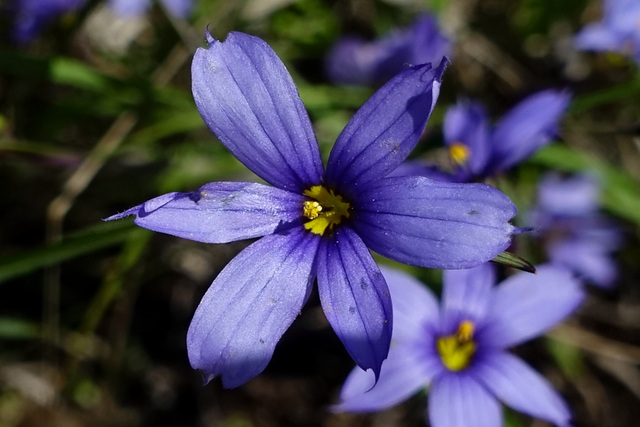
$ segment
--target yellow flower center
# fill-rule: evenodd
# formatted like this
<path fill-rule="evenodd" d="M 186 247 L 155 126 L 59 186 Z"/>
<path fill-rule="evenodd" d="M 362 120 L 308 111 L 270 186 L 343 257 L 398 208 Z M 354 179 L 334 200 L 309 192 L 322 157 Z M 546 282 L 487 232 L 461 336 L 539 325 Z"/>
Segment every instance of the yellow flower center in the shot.
<path fill-rule="evenodd" d="M 344 201 L 340 195 L 336 195 L 333 191 L 322 186 L 318 185 L 305 190 L 304 194 L 314 200 L 305 201 L 303 205 L 303 216 L 311 220 L 303 224 L 305 228 L 314 234 L 323 235 L 327 229 L 332 230 L 333 226 L 340 224 L 344 218 L 349 218 L 350 214 L 350 204 Z"/>
<path fill-rule="evenodd" d="M 468 367 L 476 350 L 476 345 L 473 338 L 475 326 L 471 321 L 465 320 L 459 324 L 458 329 L 455 334 L 441 337 L 437 339 L 437 350 L 443 363 L 448 370 L 456 372 L 460 371 Z"/>
<path fill-rule="evenodd" d="M 460 142 L 455 142 L 449 146 L 449 153 L 450 157 L 455 164 L 460 166 L 464 166 L 467 162 L 471 153 L 470 148 L 466 145 Z"/>

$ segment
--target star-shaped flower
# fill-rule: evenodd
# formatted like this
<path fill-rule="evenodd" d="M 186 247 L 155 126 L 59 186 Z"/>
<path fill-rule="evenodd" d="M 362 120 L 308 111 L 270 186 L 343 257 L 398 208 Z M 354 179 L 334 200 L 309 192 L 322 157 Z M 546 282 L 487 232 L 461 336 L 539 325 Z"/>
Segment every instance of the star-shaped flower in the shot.
<path fill-rule="evenodd" d="M 508 247 L 514 227 L 508 223 L 517 210 L 506 196 L 491 186 L 435 182 L 422 177 L 386 177 L 414 148 L 434 107 L 446 61 L 434 69 L 428 64 L 408 68 L 383 86 L 357 112 L 337 139 L 324 170 L 317 142 L 307 114 L 293 82 L 283 63 L 262 39 L 241 33 L 231 33 L 223 43 L 208 36 L 209 47 L 197 49 L 192 65 L 193 91 L 196 104 L 206 124 L 238 159 L 269 184 L 238 182 L 212 182 L 193 192 L 165 194 L 108 219 L 136 215 L 136 225 L 200 242 L 219 243 L 262 237 L 238 254 L 219 274 L 197 308 L 186 339 L 192 367 L 205 371 L 207 379 L 220 375 L 226 388 L 238 386 L 261 372 L 267 364 L 280 337 L 298 315 L 317 277 L 323 311 L 350 354 L 362 369 L 372 369 L 377 375 L 388 352 L 392 323 L 391 304 L 386 283 L 368 249 L 401 262 L 428 267 L 465 268 L 491 259 Z"/>
<path fill-rule="evenodd" d="M 330 80 L 337 84 L 351 84 L 370 85 L 383 83 L 408 66 L 426 63 L 439 63 L 451 50 L 450 41 L 441 32 L 434 16 L 425 13 L 417 19 L 409 28 L 397 29 L 376 40 L 369 41 L 357 36 L 348 36 L 341 39 L 331 48 L 325 62 L 326 71 Z"/>
<path fill-rule="evenodd" d="M 528 96 L 510 110 L 493 127 L 483 105 L 475 101 L 463 100 L 448 109 L 445 115 L 443 130 L 445 140 L 453 168 L 452 173 L 445 173 L 431 166 L 414 161 L 405 163 L 399 171 L 405 174 L 421 174 L 434 179 L 461 182 L 471 182 L 496 176 L 521 162 L 543 146 L 549 143 L 557 133 L 559 124 L 569 104 L 572 95 L 567 91 L 545 90 Z"/>
<path fill-rule="evenodd" d="M 119 15 L 126 17 L 135 17 L 144 14 L 151 6 L 152 0 L 109 0 L 110 7 Z M 188 16 L 193 7 L 193 0 L 160 0 L 160 2 L 167 11 L 174 16 L 184 18 Z"/>
<path fill-rule="evenodd" d="M 531 222 L 542 235 L 550 261 L 568 268 L 584 280 L 602 288 L 610 288 L 615 285 L 618 275 L 617 266 L 611 254 L 622 246 L 622 233 L 613 223 L 599 212 L 600 200 L 600 184 L 595 177 L 584 174 L 564 178 L 556 174 L 546 174 L 540 181 L 538 189 L 538 203 L 530 214 Z"/>
<path fill-rule="evenodd" d="M 636 0 L 604 0 L 604 8 L 602 20 L 588 25 L 575 36 L 575 44 L 577 49 L 602 52 L 615 52 L 632 58 L 640 66 L 640 3 Z"/>
<path fill-rule="evenodd" d="M 13 13 L 13 37 L 16 42 L 21 44 L 29 42 L 39 34 L 42 29 L 55 19 L 67 13 L 79 10 L 87 0 L 14 0 L 9 8 Z"/>
<path fill-rule="evenodd" d="M 570 426 L 571 414 L 566 404 L 546 380 L 520 359 L 506 351 L 507 347 L 519 344 L 543 333 L 575 310 L 584 297 L 580 284 L 564 269 L 552 266 L 539 266 L 537 274 L 521 273 L 513 276 L 494 288 L 495 274 L 491 264 L 484 264 L 473 269 L 444 272 L 443 300 L 441 308 L 431 292 L 413 277 L 396 270 L 384 269 L 395 313 L 391 350 L 383 365 L 377 385 L 370 372 L 355 368 L 348 377 L 341 392 L 341 403 L 334 409 L 338 411 L 367 412 L 388 408 L 406 399 L 421 389 L 429 387 L 428 418 L 432 427 L 498 427 L 503 425 L 499 401 L 517 410 L 560 426 Z"/>

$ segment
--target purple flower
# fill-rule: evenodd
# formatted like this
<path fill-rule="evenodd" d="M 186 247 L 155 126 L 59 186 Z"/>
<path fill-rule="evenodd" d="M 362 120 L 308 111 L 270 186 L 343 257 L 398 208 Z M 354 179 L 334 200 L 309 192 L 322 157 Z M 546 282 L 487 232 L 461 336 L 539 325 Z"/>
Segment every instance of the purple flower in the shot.
<path fill-rule="evenodd" d="M 383 363 L 378 383 L 370 373 L 355 367 L 346 381 L 340 394 L 341 402 L 335 409 L 339 411 L 362 412 L 375 411 L 390 407 L 408 398 L 421 389 L 429 387 L 428 418 L 432 427 L 498 427 L 502 425 L 499 401 L 514 409 L 561 426 L 570 425 L 571 414 L 566 404 L 546 380 L 520 359 L 509 353 L 505 349 L 538 336 L 566 317 L 578 307 L 584 296 L 580 284 L 564 269 L 551 266 L 540 266 L 536 274 L 518 273 L 494 288 L 495 274 L 491 264 L 484 264 L 473 269 L 444 272 L 443 300 L 440 309 L 432 293 L 414 278 L 395 270 L 383 269 L 391 295 L 395 314 L 391 347 L 388 358 Z"/>
<path fill-rule="evenodd" d="M 440 63 L 444 56 L 448 55 L 450 51 L 450 41 L 439 31 L 435 18 L 425 14 L 420 17 L 408 28 L 394 31 L 377 40 L 368 41 L 356 36 L 347 36 L 336 43 L 332 48 L 327 56 L 325 65 L 327 74 L 330 80 L 337 84 L 352 84 L 371 85 L 384 83 L 393 76 L 410 65 L 432 63 Z"/>
<path fill-rule="evenodd" d="M 110 220 L 136 214 L 136 225 L 200 242 L 219 243 L 261 237 L 232 260 L 216 278 L 198 307 L 188 333 L 187 346 L 192 367 L 205 371 L 208 380 L 220 374 L 225 387 L 236 387 L 260 373 L 269 361 L 278 340 L 299 313 L 317 276 L 321 303 L 328 320 L 358 365 L 377 373 L 388 352 L 392 322 L 391 304 L 386 284 L 369 250 L 405 263 L 433 267 L 463 268 L 491 259 L 507 247 L 514 228 L 508 222 L 517 210 L 506 196 L 490 186 L 440 183 L 421 177 L 383 178 L 403 161 L 417 143 L 435 103 L 447 60 L 434 70 L 429 64 L 408 68 L 383 86 L 361 107 L 337 139 L 324 170 L 313 128 L 288 71 L 272 49 L 261 39 L 240 33 L 230 33 L 225 43 L 208 36 L 209 48 L 196 51 L 192 66 L 193 93 L 197 107 L 207 125 L 240 161 L 269 184 L 239 182 L 213 182 L 190 193 L 168 193 L 114 216 Z"/>
<path fill-rule="evenodd" d="M 112 9 L 119 15 L 126 17 L 136 17 L 145 13 L 151 7 L 151 0 L 110 0 L 109 3 Z M 171 15 L 182 18 L 186 18 L 192 10 L 193 4 L 193 0 L 159 0 L 162 4 Z"/>
<path fill-rule="evenodd" d="M 430 178 L 460 182 L 469 182 L 494 176 L 514 166 L 528 157 L 541 147 L 550 142 L 557 133 L 559 122 L 567 108 L 571 97 L 567 91 L 544 90 L 526 98 L 514 107 L 492 128 L 485 109 L 480 103 L 467 100 L 461 101 L 447 110 L 444 121 L 444 137 L 454 169 L 453 173 L 442 176 L 442 172 L 438 172 L 431 166 L 409 161 L 400 170 L 400 174 L 419 173 Z"/>
<path fill-rule="evenodd" d="M 27 43 L 37 36 L 42 29 L 57 18 L 66 13 L 80 9 L 87 0 L 15 0 L 11 7 L 14 16 L 13 37 L 16 42 L 22 44 Z"/>
<path fill-rule="evenodd" d="M 588 25 L 575 36 L 575 44 L 578 49 L 603 52 L 616 52 L 632 58 L 640 65 L 640 23 L 640 3 L 636 0 L 604 0 L 604 12 L 602 21 Z"/>
<path fill-rule="evenodd" d="M 579 175 L 567 178 L 563 178 L 556 174 L 547 174 L 540 182 L 538 190 L 538 204 L 530 216 L 531 220 L 543 237 L 550 261 L 570 269 L 580 277 L 593 284 L 603 288 L 613 287 L 617 278 L 617 267 L 610 254 L 620 247 L 622 242 L 620 231 L 598 212 L 600 187 L 597 179 L 588 175 Z"/>
<path fill-rule="evenodd" d="M 557 134 L 559 122 L 567 108 L 571 97 L 567 91 L 544 90 L 526 98 L 514 107 L 490 130 L 487 115 L 482 105 L 474 102 L 461 102 L 447 111 L 444 126 L 444 135 L 451 157 L 455 164 L 458 176 L 464 177 L 463 181 L 475 178 L 493 176 L 512 167 L 522 161 L 548 142 Z"/>

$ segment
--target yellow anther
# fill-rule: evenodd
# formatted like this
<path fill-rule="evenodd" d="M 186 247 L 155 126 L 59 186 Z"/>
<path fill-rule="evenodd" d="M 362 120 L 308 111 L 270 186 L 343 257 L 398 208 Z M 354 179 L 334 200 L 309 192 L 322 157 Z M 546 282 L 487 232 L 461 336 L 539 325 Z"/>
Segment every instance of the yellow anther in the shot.
<path fill-rule="evenodd" d="M 464 166 L 467 162 L 471 153 L 468 146 L 460 142 L 455 142 L 449 146 L 449 154 L 453 162 L 457 165 Z"/>
<path fill-rule="evenodd" d="M 436 348 L 445 367 L 451 371 L 459 371 L 468 367 L 476 351 L 476 345 L 473 339 L 473 335 L 475 327 L 472 322 L 465 320 L 459 324 L 456 334 L 439 337 L 436 344 Z"/>
<path fill-rule="evenodd" d="M 322 207 L 319 202 L 315 201 L 307 201 L 304 203 L 303 210 L 303 214 L 306 218 L 310 219 L 314 219 L 318 217 L 323 208 Z"/>
<path fill-rule="evenodd" d="M 458 327 L 457 336 L 458 341 L 462 343 L 471 341 L 475 330 L 475 325 L 471 321 L 465 320 L 460 323 Z"/>
<path fill-rule="evenodd" d="M 333 191 L 318 185 L 304 191 L 305 195 L 315 200 L 305 201 L 303 205 L 303 216 L 311 220 L 304 224 L 306 229 L 315 234 L 323 235 L 327 228 L 330 230 L 336 225 L 340 224 L 344 218 L 349 218 L 350 214 L 350 204 L 344 201 L 340 195 L 336 195 Z"/>

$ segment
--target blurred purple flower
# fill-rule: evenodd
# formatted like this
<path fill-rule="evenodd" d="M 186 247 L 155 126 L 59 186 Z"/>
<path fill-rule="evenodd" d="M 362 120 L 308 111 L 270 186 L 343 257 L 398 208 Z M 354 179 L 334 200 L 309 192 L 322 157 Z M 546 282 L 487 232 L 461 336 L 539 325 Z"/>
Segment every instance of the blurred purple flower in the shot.
<path fill-rule="evenodd" d="M 403 401 L 422 389 L 429 387 L 428 419 L 432 427 L 498 427 L 503 424 L 499 401 L 516 410 L 561 426 L 570 426 L 571 413 L 565 402 L 546 380 L 520 359 L 507 352 L 506 348 L 525 342 L 543 333 L 572 313 L 580 304 L 584 296 L 580 285 L 565 269 L 552 266 L 540 266 L 536 274 L 518 273 L 494 288 L 495 274 L 492 265 L 487 263 L 473 269 L 445 271 L 442 305 L 440 309 L 432 293 L 414 278 L 398 271 L 382 268 L 391 294 L 395 318 L 390 352 L 382 367 L 379 380 L 376 385 L 372 374 L 356 367 L 346 380 L 340 395 L 341 403 L 334 408 L 338 411 L 367 412 L 385 409 Z"/>
<path fill-rule="evenodd" d="M 150 8 L 152 0 L 109 0 L 109 4 L 115 13 L 126 18 L 139 16 L 145 13 Z M 194 0 L 159 0 L 162 4 L 171 15 L 182 18 L 186 18 L 192 10 Z"/>
<path fill-rule="evenodd" d="M 429 64 L 407 68 L 382 87 L 360 108 L 337 139 L 325 171 L 313 129 L 289 72 L 271 48 L 261 39 L 240 33 L 230 33 L 225 42 L 216 41 L 207 33 L 209 48 L 197 50 L 192 65 L 192 87 L 196 105 L 206 124 L 232 154 L 271 186 L 257 183 L 212 182 L 191 193 L 168 193 L 107 219 L 112 220 L 136 214 L 136 225 L 196 241 L 218 243 L 262 237 L 235 257 L 216 278 L 197 309 L 188 332 L 187 345 L 192 367 L 205 371 L 207 381 L 220 374 L 225 387 L 235 387 L 258 375 L 266 366 L 280 337 L 298 315 L 317 276 L 321 302 L 326 316 L 353 359 L 364 369 L 372 369 L 377 375 L 388 352 L 392 322 L 391 304 L 385 281 L 368 249 L 405 263 L 431 267 L 454 268 L 471 267 L 492 258 L 508 247 L 514 227 L 508 223 L 517 210 L 506 196 L 490 186 L 433 182 L 422 177 L 383 178 L 403 161 L 417 143 L 437 99 L 446 60 L 434 70 Z"/>
<path fill-rule="evenodd" d="M 413 161 L 402 166 L 398 174 L 420 174 L 433 179 L 460 182 L 470 182 L 494 176 L 514 166 L 528 157 L 541 147 L 550 142 L 557 133 L 559 123 L 570 102 L 571 96 L 567 91 L 546 90 L 533 94 L 514 106 L 492 129 L 485 109 L 480 103 L 467 100 L 461 101 L 447 110 L 444 121 L 444 137 L 454 169 L 453 173 L 447 174 L 438 171 L 432 166 Z"/>
<path fill-rule="evenodd" d="M 83 6 L 86 0 L 15 0 L 10 8 L 13 15 L 13 38 L 16 43 L 23 44 L 27 43 L 34 39 L 40 32 L 40 31 L 54 20 L 66 13 L 78 10 Z"/>
<path fill-rule="evenodd" d="M 441 33 L 433 16 L 424 14 L 420 17 L 408 28 L 394 31 L 374 41 L 368 41 L 356 36 L 346 36 L 334 45 L 326 58 L 325 67 L 329 79 L 336 84 L 354 84 L 367 85 L 382 84 L 399 72 L 411 65 L 431 63 L 438 64 L 450 51 L 450 41 Z"/>
<path fill-rule="evenodd" d="M 597 179 L 588 175 L 579 175 L 564 179 L 556 174 L 547 174 L 540 182 L 538 190 L 538 204 L 530 216 L 530 222 L 542 234 L 550 261 L 568 268 L 575 272 L 578 276 L 595 285 L 604 288 L 612 288 L 617 278 L 617 267 L 610 254 L 621 247 L 622 238 L 619 230 L 598 212 L 600 187 Z"/>
<path fill-rule="evenodd" d="M 602 21 L 588 25 L 575 36 L 575 44 L 578 49 L 603 52 L 616 52 L 630 57 L 640 65 L 640 0 L 604 0 L 604 10 Z"/>

